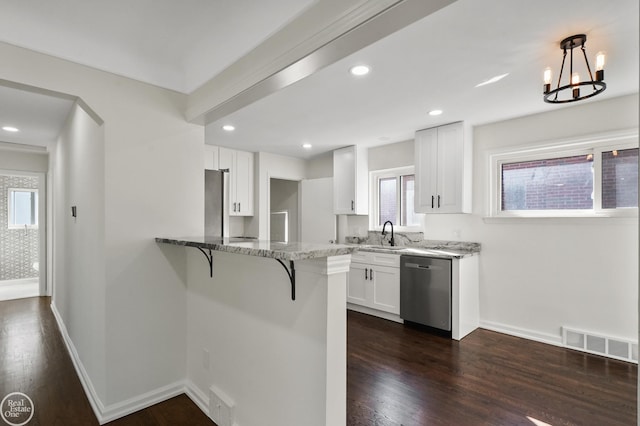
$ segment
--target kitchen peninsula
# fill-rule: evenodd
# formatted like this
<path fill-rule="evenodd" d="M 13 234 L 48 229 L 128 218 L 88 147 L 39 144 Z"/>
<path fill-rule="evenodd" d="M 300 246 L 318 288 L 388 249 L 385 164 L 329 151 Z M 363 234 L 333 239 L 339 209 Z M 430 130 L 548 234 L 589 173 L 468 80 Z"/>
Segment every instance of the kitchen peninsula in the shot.
<path fill-rule="evenodd" d="M 186 266 L 184 275 L 187 288 L 187 385 L 192 399 L 219 424 L 242 425 L 263 424 L 267 417 L 270 424 L 287 425 L 344 425 L 346 417 L 346 286 L 351 257 L 356 248 L 342 245 L 325 245 L 301 243 L 275 243 L 267 241 L 199 238 L 156 238 L 157 243 L 190 247 L 197 250 L 185 250 Z"/>

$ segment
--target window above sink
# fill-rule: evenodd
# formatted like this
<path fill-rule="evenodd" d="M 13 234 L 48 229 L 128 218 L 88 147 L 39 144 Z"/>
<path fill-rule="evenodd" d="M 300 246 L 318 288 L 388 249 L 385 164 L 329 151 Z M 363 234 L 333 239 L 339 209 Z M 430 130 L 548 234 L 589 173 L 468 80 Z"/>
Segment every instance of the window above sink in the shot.
<path fill-rule="evenodd" d="M 394 225 L 394 231 L 421 231 L 422 214 L 416 213 L 414 208 L 415 168 L 411 166 L 371 171 L 369 188 L 370 194 L 370 201 L 369 230 L 381 230 L 384 222 L 391 221 Z"/>

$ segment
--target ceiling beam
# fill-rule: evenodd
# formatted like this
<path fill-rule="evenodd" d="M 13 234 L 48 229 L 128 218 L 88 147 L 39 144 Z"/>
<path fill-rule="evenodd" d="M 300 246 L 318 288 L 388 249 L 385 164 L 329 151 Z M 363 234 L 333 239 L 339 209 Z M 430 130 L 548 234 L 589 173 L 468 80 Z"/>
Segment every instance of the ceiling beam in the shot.
<path fill-rule="evenodd" d="M 352 0 L 348 2 L 343 0 L 324 0 L 318 2 L 299 17 L 262 44 L 201 87 L 189 95 L 185 114 L 188 121 L 205 125 L 216 121 L 250 104 L 290 85 L 410 24 L 431 14 L 456 0 Z"/>

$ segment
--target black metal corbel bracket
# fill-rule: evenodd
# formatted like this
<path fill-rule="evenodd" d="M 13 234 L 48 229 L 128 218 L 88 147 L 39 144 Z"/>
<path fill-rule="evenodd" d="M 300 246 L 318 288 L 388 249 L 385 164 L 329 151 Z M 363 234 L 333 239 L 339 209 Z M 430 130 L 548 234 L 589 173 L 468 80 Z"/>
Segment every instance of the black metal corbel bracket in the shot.
<path fill-rule="evenodd" d="M 296 282 L 294 261 L 289 261 L 289 268 L 281 259 L 275 259 L 281 264 L 287 273 L 290 280 L 291 286 L 291 298 L 294 302 L 295 300 Z M 204 250 L 200 247 L 196 247 L 205 257 L 209 265 L 210 275 L 213 279 L 213 261 L 212 250 L 208 248 L 208 252 Z"/>
<path fill-rule="evenodd" d="M 213 277 L 213 262 L 212 253 L 211 249 L 208 249 L 208 255 L 202 248 L 198 247 L 196 247 L 197 249 L 201 251 L 206 258 L 209 264 L 210 270 L 210 277 L 214 278 Z"/>
<path fill-rule="evenodd" d="M 287 273 L 289 277 L 291 285 L 291 297 L 292 301 L 295 301 L 295 295 L 296 283 L 295 274 L 294 261 L 290 260 L 290 266 L 288 269 L 284 262 L 279 259 L 276 259 L 283 267 Z"/>

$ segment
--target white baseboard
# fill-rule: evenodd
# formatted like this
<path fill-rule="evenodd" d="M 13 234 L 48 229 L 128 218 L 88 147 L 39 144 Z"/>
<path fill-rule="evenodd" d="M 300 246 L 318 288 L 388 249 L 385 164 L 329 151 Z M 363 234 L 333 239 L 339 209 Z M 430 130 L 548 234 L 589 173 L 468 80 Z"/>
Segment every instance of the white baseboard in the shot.
<path fill-rule="evenodd" d="M 508 325 L 494 322 L 481 320 L 479 326 L 481 328 L 505 334 L 523 338 L 539 342 L 556 346 L 564 347 L 562 343 L 562 335 L 554 335 Z"/>
<path fill-rule="evenodd" d="M 102 417 L 102 413 L 104 410 L 104 406 L 99 398 L 91 381 L 79 357 L 76 349 L 69 335 L 61 316 L 54 303 L 52 302 L 50 306 L 60 331 L 78 377 L 80 381 L 91 406 L 100 424 L 103 424 Z"/>
<path fill-rule="evenodd" d="M 398 315 L 382 311 L 351 303 L 347 303 L 347 309 L 358 312 L 374 316 L 396 322 L 400 323 L 404 323 L 404 320 Z"/>
<path fill-rule="evenodd" d="M 202 394 L 191 384 L 179 381 L 111 405 L 105 406 L 98 396 L 87 372 L 68 333 L 65 325 L 55 305 L 51 303 L 51 308 L 79 379 L 82 385 L 86 395 L 99 423 L 104 424 L 182 394 L 186 393 L 199 407 L 208 416 L 208 397 L 197 402 L 197 398 L 202 398 Z M 202 405 L 206 401 L 206 405 Z"/>
<path fill-rule="evenodd" d="M 209 398 L 205 392 L 201 391 L 191 380 L 187 380 L 185 384 L 185 394 L 209 417 Z"/>
<path fill-rule="evenodd" d="M 179 381 L 128 399 L 105 407 L 98 420 L 102 424 L 112 421 L 164 401 L 185 393 L 185 385 L 184 381 Z"/>

